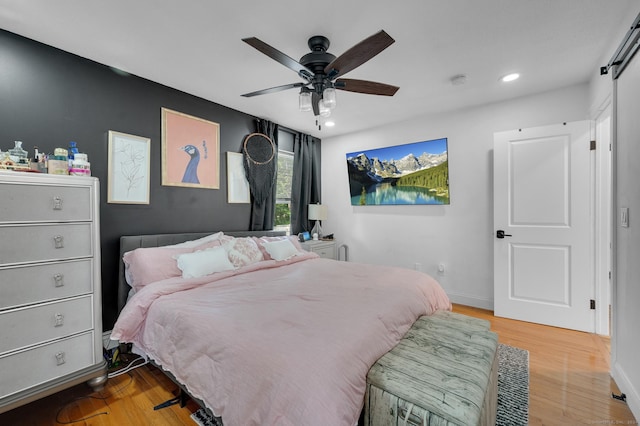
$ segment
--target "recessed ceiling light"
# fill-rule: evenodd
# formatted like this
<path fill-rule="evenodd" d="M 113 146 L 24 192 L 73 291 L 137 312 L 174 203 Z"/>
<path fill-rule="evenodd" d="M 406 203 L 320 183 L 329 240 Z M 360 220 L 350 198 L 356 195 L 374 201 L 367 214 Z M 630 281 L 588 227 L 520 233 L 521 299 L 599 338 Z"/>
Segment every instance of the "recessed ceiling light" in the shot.
<path fill-rule="evenodd" d="M 510 82 L 516 80 L 520 77 L 520 74 L 518 73 L 514 73 L 503 76 L 500 80 L 503 82 Z"/>
<path fill-rule="evenodd" d="M 335 124 L 335 122 L 331 121 L 327 121 L 323 124 L 325 124 L 325 126 L 329 127 L 333 127 Z"/>

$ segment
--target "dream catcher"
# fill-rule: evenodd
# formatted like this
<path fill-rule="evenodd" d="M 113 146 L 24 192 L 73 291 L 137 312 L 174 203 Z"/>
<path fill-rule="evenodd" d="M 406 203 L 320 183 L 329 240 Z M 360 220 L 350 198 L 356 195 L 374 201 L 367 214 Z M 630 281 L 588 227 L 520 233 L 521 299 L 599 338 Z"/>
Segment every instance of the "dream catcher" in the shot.
<path fill-rule="evenodd" d="M 260 205 L 268 198 L 271 193 L 276 180 L 276 147 L 272 140 L 264 134 L 260 133 L 252 133 L 245 138 L 243 146 L 244 166 L 248 182 L 255 201 Z"/>

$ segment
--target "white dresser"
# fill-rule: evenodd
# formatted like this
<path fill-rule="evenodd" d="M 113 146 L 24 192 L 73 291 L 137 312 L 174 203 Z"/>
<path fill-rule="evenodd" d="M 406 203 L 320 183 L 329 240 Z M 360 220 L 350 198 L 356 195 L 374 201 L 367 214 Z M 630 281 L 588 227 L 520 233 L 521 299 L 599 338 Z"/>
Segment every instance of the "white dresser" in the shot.
<path fill-rule="evenodd" d="M 102 353 L 102 338 L 99 215 L 99 183 L 97 178 L 0 171 L 0 413 L 85 381 L 98 390 L 106 382 L 106 365 Z"/>

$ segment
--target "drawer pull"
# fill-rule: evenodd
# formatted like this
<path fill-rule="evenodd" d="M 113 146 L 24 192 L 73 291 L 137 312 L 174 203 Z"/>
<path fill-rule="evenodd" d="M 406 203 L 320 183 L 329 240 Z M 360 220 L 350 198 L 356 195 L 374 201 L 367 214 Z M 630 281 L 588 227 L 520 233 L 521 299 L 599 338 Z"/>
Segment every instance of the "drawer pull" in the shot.
<path fill-rule="evenodd" d="M 55 327 L 59 327 L 63 325 L 64 321 L 64 315 L 60 313 L 56 313 L 55 316 L 54 325 Z"/>
<path fill-rule="evenodd" d="M 57 273 L 53 275 L 54 283 L 55 283 L 55 287 L 60 287 L 64 286 L 64 275 L 61 273 Z"/>
<path fill-rule="evenodd" d="M 65 352 L 59 352 L 55 354 L 56 362 L 58 366 L 61 365 L 65 364 L 66 360 L 65 359 Z"/>
<path fill-rule="evenodd" d="M 56 249 L 63 248 L 64 246 L 64 240 L 63 236 L 59 235 L 57 235 L 53 237 L 55 246 Z"/>
<path fill-rule="evenodd" d="M 53 199 L 53 210 L 62 210 L 63 199 L 59 196 L 54 196 Z"/>

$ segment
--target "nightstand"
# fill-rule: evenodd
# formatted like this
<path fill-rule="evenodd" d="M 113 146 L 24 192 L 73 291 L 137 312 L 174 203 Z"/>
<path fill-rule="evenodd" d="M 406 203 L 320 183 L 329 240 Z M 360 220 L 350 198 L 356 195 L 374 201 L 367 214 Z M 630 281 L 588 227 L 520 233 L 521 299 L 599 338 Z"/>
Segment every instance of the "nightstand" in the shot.
<path fill-rule="evenodd" d="M 330 259 L 337 260 L 336 242 L 332 240 L 325 240 L 327 241 L 319 240 L 311 240 L 304 242 L 300 243 L 303 249 L 312 252 L 317 253 L 320 257 Z"/>

